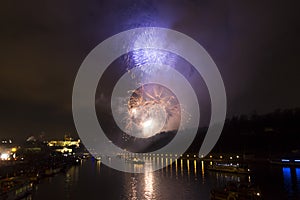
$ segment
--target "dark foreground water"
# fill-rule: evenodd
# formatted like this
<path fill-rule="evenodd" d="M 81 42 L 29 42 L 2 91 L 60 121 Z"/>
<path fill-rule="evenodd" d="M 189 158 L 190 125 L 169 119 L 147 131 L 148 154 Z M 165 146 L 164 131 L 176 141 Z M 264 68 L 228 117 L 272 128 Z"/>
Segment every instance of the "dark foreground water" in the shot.
<path fill-rule="evenodd" d="M 90 159 L 82 162 L 81 165 L 70 168 L 67 173 L 63 173 L 43 180 L 37 185 L 33 194 L 26 199 L 41 200 L 82 200 L 107 199 L 111 200 L 118 199 L 130 199 L 134 200 L 143 199 L 202 199 L 204 200 L 209 199 L 209 193 L 212 188 L 220 186 L 229 180 L 255 183 L 261 189 L 263 197 L 268 200 L 300 199 L 300 168 L 292 168 L 269 165 L 252 165 L 253 173 L 250 175 L 239 175 L 226 173 L 210 172 L 205 169 L 206 164 L 200 161 L 186 160 L 180 160 L 168 167 L 152 173 L 144 174 L 132 174 L 119 172 L 103 165 L 100 161 Z"/>

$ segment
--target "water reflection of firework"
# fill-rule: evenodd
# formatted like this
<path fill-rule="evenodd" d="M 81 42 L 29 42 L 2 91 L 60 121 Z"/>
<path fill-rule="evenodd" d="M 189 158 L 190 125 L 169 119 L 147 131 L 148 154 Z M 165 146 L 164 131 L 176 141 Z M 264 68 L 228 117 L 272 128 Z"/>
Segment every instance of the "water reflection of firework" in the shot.
<path fill-rule="evenodd" d="M 128 113 L 127 126 L 126 128 L 128 132 L 136 131 L 142 133 L 141 137 L 148 137 L 160 132 L 174 129 L 178 128 L 178 124 L 180 120 L 181 111 L 179 103 L 177 99 L 174 94 L 170 90 L 163 86 L 156 84 L 147 84 L 140 87 L 133 92 L 128 102 Z"/>

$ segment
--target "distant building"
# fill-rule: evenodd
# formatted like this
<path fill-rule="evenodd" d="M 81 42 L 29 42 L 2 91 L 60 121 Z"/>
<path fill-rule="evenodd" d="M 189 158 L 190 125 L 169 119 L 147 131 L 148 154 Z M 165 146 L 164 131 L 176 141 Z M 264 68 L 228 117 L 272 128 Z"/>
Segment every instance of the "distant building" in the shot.
<path fill-rule="evenodd" d="M 72 152 L 74 147 L 77 148 L 81 147 L 80 146 L 80 142 L 82 142 L 78 139 L 79 140 L 73 140 L 72 138 L 68 137 L 67 138 L 66 135 L 64 140 L 53 140 L 48 142 L 48 146 L 50 147 L 54 147 L 56 152 L 57 151 L 63 153 L 70 153 Z"/>
<path fill-rule="evenodd" d="M 73 141 L 67 140 L 53 140 L 48 142 L 48 146 L 53 147 L 69 147 L 73 146 L 77 148 L 81 147 L 80 146 L 80 140 L 71 140 Z"/>

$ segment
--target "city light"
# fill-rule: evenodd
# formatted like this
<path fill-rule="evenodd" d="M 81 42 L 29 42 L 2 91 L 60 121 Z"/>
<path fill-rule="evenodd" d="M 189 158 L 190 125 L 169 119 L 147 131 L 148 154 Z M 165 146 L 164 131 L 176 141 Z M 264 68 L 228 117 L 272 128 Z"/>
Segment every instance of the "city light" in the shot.
<path fill-rule="evenodd" d="M 9 160 L 9 154 L 5 153 L 2 153 L 0 157 L 2 161 L 3 160 Z"/>

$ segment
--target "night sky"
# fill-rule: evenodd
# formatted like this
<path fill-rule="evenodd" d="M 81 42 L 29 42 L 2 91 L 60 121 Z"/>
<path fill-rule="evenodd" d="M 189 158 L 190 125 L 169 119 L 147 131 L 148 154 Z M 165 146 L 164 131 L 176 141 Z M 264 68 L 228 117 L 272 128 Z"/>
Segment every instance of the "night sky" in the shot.
<path fill-rule="evenodd" d="M 228 116 L 239 114 L 248 114 L 254 111 L 261 113 L 271 112 L 277 108 L 292 108 L 300 106 L 299 79 L 300 72 L 298 59 L 299 53 L 299 32 L 300 13 L 296 1 L 241 1 L 213 1 L 209 0 L 199 1 L 146 1 L 142 0 L 128 1 L 95 1 L 39 1 L 25 1 L 7 0 L 0 3 L 0 138 L 8 137 L 20 140 L 44 132 L 46 138 L 61 137 L 67 132 L 76 135 L 72 116 L 71 103 L 73 83 L 77 72 L 83 60 L 94 47 L 107 38 L 117 33 L 133 28 L 147 26 L 157 26 L 177 30 L 197 40 L 208 52 L 214 60 L 222 75 L 226 89 L 228 101 Z"/>

